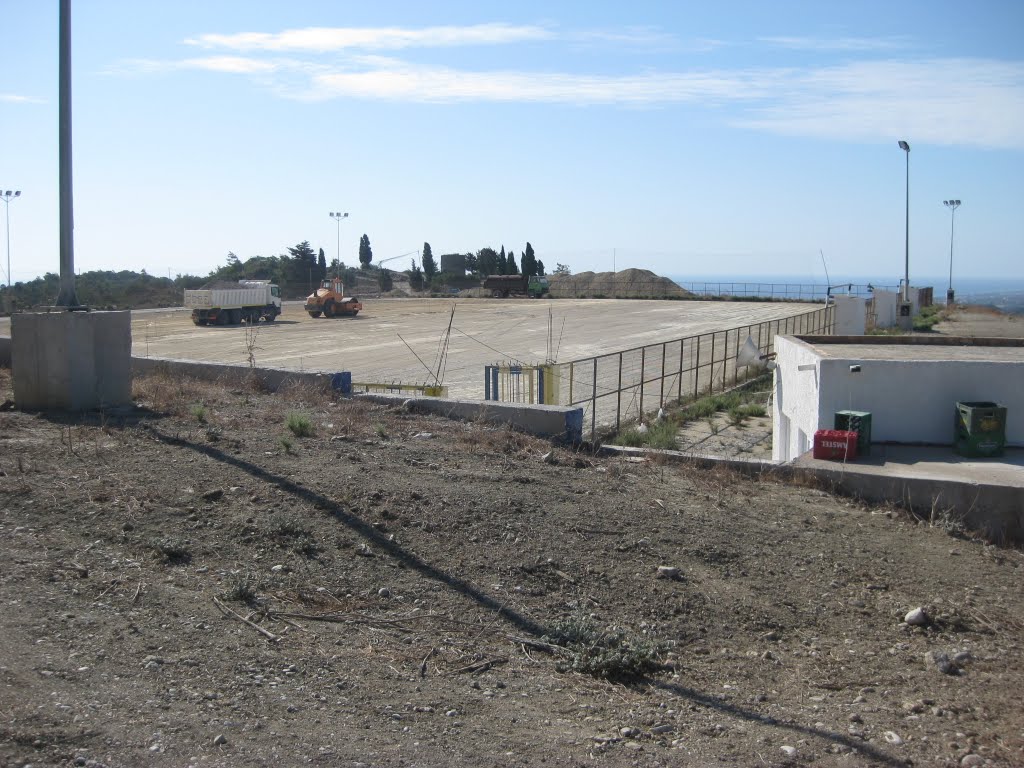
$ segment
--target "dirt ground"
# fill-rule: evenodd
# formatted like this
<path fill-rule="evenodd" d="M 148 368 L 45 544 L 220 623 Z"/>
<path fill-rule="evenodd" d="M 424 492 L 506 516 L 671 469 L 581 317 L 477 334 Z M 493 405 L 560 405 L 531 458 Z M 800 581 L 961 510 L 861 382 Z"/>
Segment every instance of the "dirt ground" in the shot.
<path fill-rule="evenodd" d="M 1017 765 L 1024 764 L 1022 552 L 995 547 L 886 508 L 872 508 L 813 489 L 682 466 L 592 456 L 501 429 L 428 417 L 297 389 L 269 396 L 235 383 L 220 387 L 151 377 L 134 383 L 139 409 L 70 421 L 14 411 L 0 413 L 0 602 L 0 764 L 13 766 L 236 765 L 415 766 L 468 765 Z M 9 371 L 0 369 L 0 402 L 10 396 Z M 908 611 L 925 609 L 920 627 L 903 622 Z"/>

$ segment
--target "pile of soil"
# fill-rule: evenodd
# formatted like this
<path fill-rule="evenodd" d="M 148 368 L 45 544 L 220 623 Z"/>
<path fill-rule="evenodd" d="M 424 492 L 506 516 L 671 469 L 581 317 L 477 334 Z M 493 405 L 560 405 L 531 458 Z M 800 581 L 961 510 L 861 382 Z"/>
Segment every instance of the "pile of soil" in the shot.
<path fill-rule="evenodd" d="M 0 588 L 0 765 L 120 765 L 708 765 L 1019 765 L 1024 761 L 1022 552 L 989 545 L 887 508 L 869 507 L 816 490 L 692 467 L 590 455 L 499 428 L 433 418 L 297 387 L 271 396 L 239 383 L 219 387 L 159 376 L 135 381 L 136 409 L 72 419 L 0 411 L 0 532 L 5 546 Z M 11 397 L 9 372 L 0 368 L 0 402 Z"/>
<path fill-rule="evenodd" d="M 549 275 L 551 297 L 559 298 L 601 298 L 606 297 L 629 298 L 685 298 L 693 296 L 671 280 L 657 275 L 649 270 L 629 269 L 616 272 L 583 272 L 572 275 Z"/>

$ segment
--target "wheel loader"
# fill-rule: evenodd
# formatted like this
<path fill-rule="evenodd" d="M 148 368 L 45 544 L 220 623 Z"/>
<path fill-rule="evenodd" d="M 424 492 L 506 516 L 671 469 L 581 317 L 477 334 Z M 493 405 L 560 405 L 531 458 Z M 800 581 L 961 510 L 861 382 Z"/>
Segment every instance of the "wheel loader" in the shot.
<path fill-rule="evenodd" d="M 346 297 L 343 283 L 340 277 L 331 277 L 323 280 L 319 288 L 307 298 L 304 309 L 313 318 L 323 317 L 356 316 L 363 307 L 356 297 Z"/>

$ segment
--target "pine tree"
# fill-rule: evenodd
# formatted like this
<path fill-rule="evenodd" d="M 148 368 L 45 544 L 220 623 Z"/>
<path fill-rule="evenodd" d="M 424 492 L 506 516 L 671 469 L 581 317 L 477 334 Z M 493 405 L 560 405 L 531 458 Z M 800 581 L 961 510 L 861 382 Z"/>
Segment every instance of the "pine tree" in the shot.
<path fill-rule="evenodd" d="M 369 239 L 365 232 L 360 239 L 359 252 L 359 260 L 363 269 L 368 269 L 373 257 Z"/>
<path fill-rule="evenodd" d="M 519 270 L 514 252 L 510 251 L 507 257 L 507 274 L 512 275 L 519 274 Z"/>
<path fill-rule="evenodd" d="M 428 283 L 430 282 L 438 270 L 437 265 L 433 257 L 431 247 L 428 242 L 424 242 L 421 260 L 423 273 Z"/>
<path fill-rule="evenodd" d="M 527 242 L 525 250 L 523 254 L 523 270 L 524 274 L 534 275 L 538 274 L 537 269 L 537 262 L 533 248 L 531 244 Z"/>
<path fill-rule="evenodd" d="M 319 281 L 325 279 L 327 274 L 327 264 L 324 250 L 320 247 L 319 251 L 317 264 L 319 275 Z"/>

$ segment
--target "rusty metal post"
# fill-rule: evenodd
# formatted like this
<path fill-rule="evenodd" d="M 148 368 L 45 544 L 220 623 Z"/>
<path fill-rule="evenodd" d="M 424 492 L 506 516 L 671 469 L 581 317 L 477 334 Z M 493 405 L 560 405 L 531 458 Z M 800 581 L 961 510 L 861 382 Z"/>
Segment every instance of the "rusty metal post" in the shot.
<path fill-rule="evenodd" d="M 616 421 L 616 430 L 619 429 L 621 421 L 621 403 L 622 381 L 622 352 L 618 352 L 618 373 L 617 398 Z"/>

